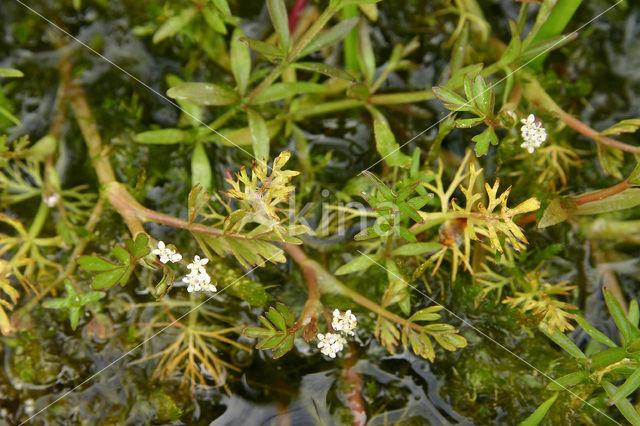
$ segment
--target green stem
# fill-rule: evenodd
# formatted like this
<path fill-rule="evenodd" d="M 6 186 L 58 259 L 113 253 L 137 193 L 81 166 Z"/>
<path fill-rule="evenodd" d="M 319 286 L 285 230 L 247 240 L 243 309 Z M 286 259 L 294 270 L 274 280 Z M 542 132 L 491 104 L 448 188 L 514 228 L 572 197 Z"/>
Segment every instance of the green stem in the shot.
<path fill-rule="evenodd" d="M 28 231 L 27 240 L 20 248 L 16 253 L 14 257 L 16 259 L 21 258 L 31 247 L 34 240 L 38 236 L 42 229 L 45 223 L 48 216 L 49 211 L 49 207 L 42 201 L 39 206 L 38 210 Z"/>

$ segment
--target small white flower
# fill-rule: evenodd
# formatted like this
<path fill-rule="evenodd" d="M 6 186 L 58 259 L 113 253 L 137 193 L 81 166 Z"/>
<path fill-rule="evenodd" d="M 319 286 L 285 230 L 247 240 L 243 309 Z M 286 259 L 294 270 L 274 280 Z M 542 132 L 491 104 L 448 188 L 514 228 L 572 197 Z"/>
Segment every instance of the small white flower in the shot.
<path fill-rule="evenodd" d="M 193 260 L 187 267 L 191 272 L 189 273 L 194 274 L 192 273 L 206 272 L 205 265 L 208 263 L 209 259 L 207 258 L 202 258 L 202 259 L 197 255 L 195 255 Z"/>
<path fill-rule="evenodd" d="M 153 250 L 152 253 L 160 257 L 160 261 L 163 263 L 171 262 L 174 263 L 179 262 L 182 258 L 182 256 L 174 250 L 167 247 L 163 241 L 158 241 L 158 248 Z"/>
<path fill-rule="evenodd" d="M 318 334 L 317 337 L 319 340 L 317 347 L 321 349 L 321 353 L 335 359 L 337 353 L 341 351 L 346 343 L 346 339 L 342 335 L 333 333 L 327 333 L 325 334 Z"/>
<path fill-rule="evenodd" d="M 51 193 L 53 194 L 45 195 L 43 196 L 43 200 L 46 205 L 51 208 L 55 207 L 58 203 L 60 199 L 60 197 L 58 193 Z"/>
<path fill-rule="evenodd" d="M 535 115 L 531 114 L 525 119 L 520 120 L 523 125 L 521 128 L 521 134 L 524 141 L 521 145 L 521 147 L 526 149 L 529 153 L 533 153 L 535 149 L 541 146 L 546 141 L 547 135 L 546 131 L 541 121 L 536 119 Z"/>
<path fill-rule="evenodd" d="M 342 313 L 336 308 L 333 312 L 332 328 L 337 331 L 341 331 L 346 334 L 351 336 L 355 335 L 355 329 L 357 326 L 357 318 L 351 312 L 351 310 L 347 310 L 346 312 Z"/>
<path fill-rule="evenodd" d="M 191 273 L 183 277 L 183 282 L 188 283 L 187 291 L 189 292 L 200 291 L 213 292 L 217 291 L 216 287 L 211 281 L 211 277 L 205 271 L 201 271 L 197 273 Z"/>

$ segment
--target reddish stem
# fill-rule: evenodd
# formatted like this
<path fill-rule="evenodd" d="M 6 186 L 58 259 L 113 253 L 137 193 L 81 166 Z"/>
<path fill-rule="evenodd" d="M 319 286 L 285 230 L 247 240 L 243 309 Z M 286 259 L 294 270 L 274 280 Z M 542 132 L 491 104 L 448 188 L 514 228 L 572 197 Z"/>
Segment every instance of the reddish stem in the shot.
<path fill-rule="evenodd" d="M 296 0 L 296 1 L 289 15 L 289 26 L 290 32 L 292 35 L 295 30 L 303 10 L 306 5 L 308 0 Z"/>

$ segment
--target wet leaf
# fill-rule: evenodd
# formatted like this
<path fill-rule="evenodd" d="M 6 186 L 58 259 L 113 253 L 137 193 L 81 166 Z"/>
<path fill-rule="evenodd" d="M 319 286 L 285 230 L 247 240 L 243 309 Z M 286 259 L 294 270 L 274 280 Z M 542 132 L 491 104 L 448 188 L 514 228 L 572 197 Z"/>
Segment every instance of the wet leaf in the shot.
<path fill-rule="evenodd" d="M 538 224 L 538 228 L 545 228 L 565 221 L 569 218 L 569 213 L 562 203 L 560 199 L 553 199 L 549 204 L 545 210 Z"/>
<path fill-rule="evenodd" d="M 198 10 L 194 7 L 190 7 L 182 10 L 179 14 L 172 17 L 166 20 L 154 34 L 152 40 L 154 44 L 156 44 L 167 38 L 171 37 L 176 34 L 190 22 L 195 16 Z"/>
<path fill-rule="evenodd" d="M 301 94 L 310 93 L 322 93 L 326 91 L 326 87 L 320 84 L 308 82 L 293 82 L 289 83 L 275 83 L 265 89 L 256 96 L 255 97 L 252 103 L 256 105 L 277 101 L 289 97 Z"/>
<path fill-rule="evenodd" d="M 251 58 L 249 48 L 246 44 L 241 41 L 244 37 L 242 30 L 238 27 L 233 31 L 230 47 L 230 59 L 231 69 L 235 79 L 237 86 L 238 93 L 242 96 L 245 94 L 249 81 L 251 70 Z"/>
<path fill-rule="evenodd" d="M 366 83 L 370 86 L 373 82 L 376 66 L 375 61 L 375 57 L 371 43 L 369 27 L 366 19 L 361 19 L 359 24 L 358 33 L 358 62 Z"/>
<path fill-rule="evenodd" d="M 205 191 L 210 191 L 213 177 L 211 165 L 209 159 L 202 142 L 197 142 L 192 153 L 191 162 L 191 182 L 192 186 L 201 185 Z"/>
<path fill-rule="evenodd" d="M 283 55 L 281 51 L 275 46 L 271 44 L 266 43 L 262 41 L 253 39 L 245 38 L 238 40 L 253 50 L 257 52 L 266 58 L 271 61 L 280 61 L 283 59 Z"/>
<path fill-rule="evenodd" d="M 290 41 L 290 32 L 286 7 L 284 0 L 267 0 L 267 6 L 270 17 L 275 30 L 278 36 L 282 49 L 285 54 L 289 51 Z"/>
<path fill-rule="evenodd" d="M 206 106 L 211 105 L 219 106 L 230 105 L 238 101 L 237 95 L 233 92 L 220 86 L 211 83 L 193 82 L 188 82 L 171 88 L 167 92 L 167 96 L 174 99 L 181 100 L 186 100 L 194 103 L 198 105 L 202 105 Z"/>
<path fill-rule="evenodd" d="M 600 200 L 598 200 L 580 205 L 575 207 L 575 214 L 580 215 L 589 215 L 606 213 L 628 209 L 640 205 L 640 188 L 629 188 L 619 193 Z"/>
<path fill-rule="evenodd" d="M 353 259 L 349 262 L 345 264 L 340 267 L 335 271 L 335 275 L 344 275 L 365 270 L 380 260 L 380 256 L 376 254 L 372 253 L 367 255 L 361 255 Z"/>
<path fill-rule="evenodd" d="M 378 152 L 386 163 L 390 166 L 408 167 L 411 162 L 411 157 L 401 152 L 400 147 L 397 143 L 393 134 L 385 122 L 378 120 L 374 120 L 374 132 L 376 143 L 376 147 Z"/>
<path fill-rule="evenodd" d="M 410 256 L 436 252 L 442 248 L 442 244 L 433 242 L 422 242 L 418 243 L 405 244 L 393 250 L 392 254 L 398 256 Z"/>
<path fill-rule="evenodd" d="M 552 397 L 549 398 L 542 404 L 529 416 L 523 421 L 518 426 L 535 426 L 539 424 L 544 418 L 557 398 L 559 393 L 555 393 Z"/>
<path fill-rule="evenodd" d="M 338 68 L 319 62 L 296 62 L 290 66 L 294 68 L 307 70 L 320 73 L 333 78 L 340 79 L 353 82 L 357 80 L 350 74 L 342 69 Z"/>
<path fill-rule="evenodd" d="M 300 53 L 297 57 L 300 58 L 323 48 L 334 44 L 345 38 L 349 32 L 353 29 L 358 22 L 359 18 L 355 17 L 339 23 L 315 37 Z"/>
<path fill-rule="evenodd" d="M 476 142 L 474 149 L 475 152 L 478 157 L 487 154 L 490 145 L 498 145 L 498 139 L 493 127 L 489 126 L 481 133 L 473 137 L 472 141 Z"/>
<path fill-rule="evenodd" d="M 270 137 L 266 122 L 262 117 L 259 112 L 255 111 L 252 109 L 248 109 L 247 112 L 249 127 L 251 134 L 252 144 L 254 156 L 260 161 L 267 161 L 269 157 L 269 153 Z"/>

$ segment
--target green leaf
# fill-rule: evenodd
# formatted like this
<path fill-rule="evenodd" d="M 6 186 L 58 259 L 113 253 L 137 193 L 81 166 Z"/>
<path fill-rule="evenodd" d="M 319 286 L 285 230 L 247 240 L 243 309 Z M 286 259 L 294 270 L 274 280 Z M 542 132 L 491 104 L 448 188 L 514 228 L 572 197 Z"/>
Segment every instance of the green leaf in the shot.
<path fill-rule="evenodd" d="M 398 256 L 407 256 L 420 255 L 426 253 L 430 253 L 438 251 L 443 247 L 440 243 L 432 242 L 422 242 L 416 243 L 406 244 L 397 248 L 393 250 L 392 254 Z"/>
<path fill-rule="evenodd" d="M 594 327 L 584 319 L 581 315 L 575 314 L 574 318 L 580 327 L 595 340 L 608 346 L 613 348 L 618 346 L 611 339 L 601 332 Z"/>
<path fill-rule="evenodd" d="M 190 101 L 198 105 L 214 105 L 218 106 L 231 105 L 239 100 L 236 94 L 229 90 L 215 84 L 199 82 L 189 82 L 170 88 L 167 92 L 167 96 L 174 99 Z"/>
<path fill-rule="evenodd" d="M 213 176 L 210 161 L 202 142 L 197 142 L 192 153 L 191 160 L 191 186 L 199 185 L 198 184 L 202 186 L 204 190 L 209 191 L 211 190 Z"/>
<path fill-rule="evenodd" d="M 247 109 L 247 114 L 250 132 L 251 132 L 252 145 L 254 154 L 258 161 L 267 161 L 269 157 L 269 153 L 270 137 L 266 122 L 258 112 L 251 109 Z"/>
<path fill-rule="evenodd" d="M 492 107 L 491 102 L 492 96 L 492 91 L 491 87 L 487 85 L 484 79 L 480 73 L 475 78 L 472 83 L 472 96 L 471 98 L 479 110 L 486 116 L 492 116 Z M 498 143 L 496 142 L 494 145 Z"/>
<path fill-rule="evenodd" d="M 640 186 L 640 162 L 638 162 L 628 178 L 629 183 L 635 186 Z"/>
<path fill-rule="evenodd" d="M 519 423 L 519 426 L 535 426 L 539 424 L 544 418 L 557 398 L 559 393 L 555 393 L 553 396 L 548 399 L 542 404 L 529 416 L 523 421 Z"/>
<path fill-rule="evenodd" d="M 353 29 L 358 22 L 359 18 L 355 17 L 341 22 L 329 29 L 321 33 L 312 40 L 300 53 L 297 57 L 300 58 L 323 48 L 334 44 L 345 38 L 348 33 Z"/>
<path fill-rule="evenodd" d="M 373 4 L 378 2 L 382 0 L 331 0 L 330 4 L 336 9 L 334 10 L 339 10 L 347 6 L 352 5 L 358 5 Z"/>
<path fill-rule="evenodd" d="M 370 86 L 373 82 L 376 66 L 375 61 L 375 57 L 371 43 L 369 27 L 366 19 L 361 19 L 359 24 L 358 35 L 358 62 L 366 83 Z"/>
<path fill-rule="evenodd" d="M 154 34 L 152 40 L 154 44 L 156 44 L 167 38 L 176 34 L 183 28 L 193 19 L 197 12 L 196 7 L 191 7 L 182 10 L 179 14 L 172 17 L 166 20 Z"/>
<path fill-rule="evenodd" d="M 226 16 L 231 16 L 231 11 L 229 6 L 227 0 L 212 0 L 212 2 L 220 12 L 224 14 Z"/>
<path fill-rule="evenodd" d="M 408 167 L 411 162 L 411 157 L 401 152 L 399 147 L 393 134 L 386 123 L 376 119 L 374 122 L 374 132 L 377 150 L 384 160 L 389 166 L 393 166 Z"/>
<path fill-rule="evenodd" d="M 432 87 L 432 89 L 436 97 L 447 103 L 443 105 L 449 109 L 456 110 L 473 110 L 470 105 L 463 109 L 458 108 L 468 104 L 466 100 L 455 92 L 447 87 L 442 86 Z"/>
<path fill-rule="evenodd" d="M 283 333 L 278 333 L 271 337 L 266 339 L 258 344 L 256 348 L 263 350 L 273 349 L 277 347 L 282 344 L 287 335 Z"/>
<path fill-rule="evenodd" d="M 637 131 L 640 127 L 640 119 L 627 119 L 621 121 L 617 123 L 605 130 L 599 133 L 602 135 L 618 135 L 622 133 L 633 133 Z"/>
<path fill-rule="evenodd" d="M 346 81 L 355 82 L 355 78 L 350 74 L 342 69 L 331 66 L 323 63 L 317 62 L 298 62 L 291 64 L 291 67 L 298 69 L 302 69 L 320 73 L 332 78 L 341 79 Z"/>
<path fill-rule="evenodd" d="M 582 215 L 588 215 L 606 213 L 628 209 L 640 205 L 640 188 L 629 188 L 619 193 L 600 200 L 595 201 L 580 205 L 575 208 L 575 214 Z"/>
<path fill-rule="evenodd" d="M 498 139 L 493 128 L 494 127 L 489 126 L 481 133 L 473 137 L 472 141 L 476 142 L 474 149 L 475 152 L 478 157 L 487 154 L 490 145 L 498 145 Z"/>
<path fill-rule="evenodd" d="M 606 304 L 609 311 L 616 325 L 619 330 L 623 340 L 623 346 L 625 347 L 630 344 L 631 340 L 631 334 L 629 324 L 625 314 L 622 308 L 609 289 L 603 286 L 603 293 Z"/>
<path fill-rule="evenodd" d="M 378 237 L 382 235 L 380 232 L 386 232 L 381 229 L 381 227 L 376 225 L 365 229 L 361 231 L 357 234 L 354 236 L 354 240 L 358 241 L 370 239 Z"/>
<path fill-rule="evenodd" d="M 361 172 L 373 183 L 376 188 L 380 193 L 385 200 L 391 202 L 395 201 L 396 195 L 387 185 L 374 174 L 368 171 Z"/>
<path fill-rule="evenodd" d="M 105 290 L 113 287 L 120 283 L 123 276 L 125 272 L 125 267 L 123 266 L 111 271 L 106 271 L 95 275 L 93 280 L 91 284 L 92 288 L 99 290 Z"/>
<path fill-rule="evenodd" d="M 340 267 L 335 271 L 335 275 L 344 275 L 365 270 L 375 263 L 380 260 L 380 256 L 376 254 L 372 254 L 368 255 L 363 255 L 356 257 L 349 262 L 345 264 Z"/>
<path fill-rule="evenodd" d="M 77 262 L 80 267 L 88 271 L 111 271 L 118 268 L 122 266 L 102 258 L 96 255 L 85 255 L 78 258 Z"/>
<path fill-rule="evenodd" d="M 283 59 L 283 55 L 281 51 L 275 46 L 264 42 L 259 40 L 252 39 L 246 38 L 238 40 L 257 52 L 266 58 L 271 61 L 280 61 Z"/>
<path fill-rule="evenodd" d="M 243 334 L 247 337 L 250 338 L 260 338 L 268 336 L 270 336 L 274 333 L 264 328 L 258 327 L 247 327 L 243 330 Z"/>
<path fill-rule="evenodd" d="M 410 103 L 415 103 L 430 100 L 434 98 L 434 93 L 430 89 L 425 91 L 403 92 L 399 92 L 387 94 L 375 94 L 369 97 L 369 102 L 374 105 L 386 105 Z"/>
<path fill-rule="evenodd" d="M 281 357 L 293 349 L 295 337 L 295 333 L 289 333 L 274 352 L 273 359 L 277 359 Z"/>
<path fill-rule="evenodd" d="M 589 377 L 588 372 L 584 370 L 580 370 L 566 375 L 556 379 L 547 385 L 547 389 L 554 391 L 559 391 L 564 390 L 568 387 L 574 386 L 584 382 L 588 381 Z"/>
<path fill-rule="evenodd" d="M 215 31 L 221 34 L 226 35 L 228 32 L 224 21 L 218 12 L 214 9 L 205 7 L 201 9 L 201 13 L 206 23 Z"/>
<path fill-rule="evenodd" d="M 558 331 L 556 331 L 553 333 L 550 332 L 547 325 L 542 322 L 538 327 L 547 337 L 553 341 L 568 353 L 574 357 L 580 359 L 585 359 L 587 358 L 585 354 L 564 334 Z"/>
<path fill-rule="evenodd" d="M 281 44 L 283 52 L 287 53 L 289 51 L 290 43 L 290 31 L 288 23 L 288 17 L 286 7 L 284 0 L 267 0 L 267 5 L 270 17 Z"/>
<path fill-rule="evenodd" d="M 637 328 L 638 327 L 638 323 L 640 320 L 640 312 L 637 300 L 636 299 L 632 299 L 629 305 L 629 307 L 627 317 L 629 322 L 632 326 Z"/>
<path fill-rule="evenodd" d="M 519 31 L 517 25 L 513 20 L 509 20 L 509 23 L 511 31 L 511 39 L 500 60 L 503 64 L 508 65 L 515 61 L 519 57 L 521 53 L 521 47 L 522 43 L 520 37 Z"/>
<path fill-rule="evenodd" d="M 475 126 L 483 122 L 485 118 L 481 117 L 475 117 L 477 118 L 458 119 L 455 121 L 456 127 L 461 128 L 470 128 Z"/>
<path fill-rule="evenodd" d="M 627 352 L 625 348 L 618 347 L 614 347 L 602 351 L 596 354 L 591 356 L 587 364 L 591 369 L 595 369 L 617 363 L 627 357 Z"/>
<path fill-rule="evenodd" d="M 295 333 L 290 333 L 283 339 L 275 351 L 272 358 L 277 359 L 281 357 L 293 349 L 294 343 Z"/>
<path fill-rule="evenodd" d="M 285 319 L 283 315 L 277 310 L 273 307 L 270 307 L 268 311 L 265 314 L 266 318 L 278 329 L 285 332 L 287 328 Z"/>
<path fill-rule="evenodd" d="M 245 94 L 249 81 L 251 70 L 251 58 L 249 49 L 247 45 L 240 40 L 244 38 L 244 34 L 238 26 L 233 32 L 230 47 L 230 63 L 232 72 L 237 85 L 238 93 L 242 96 Z"/>
<path fill-rule="evenodd" d="M 640 385 L 640 368 L 636 368 L 635 370 L 625 381 L 610 398 L 607 404 L 612 405 L 618 404 L 621 400 L 625 398 L 635 391 Z"/>
<path fill-rule="evenodd" d="M 285 304 L 281 303 L 277 303 L 276 306 L 276 310 L 284 317 L 287 328 L 293 328 L 295 324 L 295 317 L 294 315 Z"/>
<path fill-rule="evenodd" d="M 408 228 L 401 226 L 398 225 L 396 228 L 398 233 L 403 239 L 412 243 L 417 241 L 417 239 L 414 234 L 410 232 Z"/>
<path fill-rule="evenodd" d="M 253 98 L 252 104 L 257 105 L 275 101 L 300 94 L 309 93 L 322 93 L 326 91 L 326 87 L 320 84 L 308 82 L 292 82 L 288 83 L 275 83 L 265 89 Z"/>
<path fill-rule="evenodd" d="M 170 128 L 168 129 L 163 129 L 147 131 L 136 134 L 133 139 L 136 143 L 149 144 L 159 144 L 163 145 L 180 143 L 187 139 L 188 133 L 182 130 Z"/>
<path fill-rule="evenodd" d="M 545 210 L 543 214 L 541 219 L 538 224 L 538 228 L 545 228 L 566 221 L 569 217 L 569 213 L 562 203 L 560 199 L 553 199 L 549 204 Z"/>
<path fill-rule="evenodd" d="M 136 236 L 135 241 L 129 240 L 125 240 L 125 245 L 133 257 L 135 261 L 151 253 L 148 247 L 149 239 L 148 235 L 144 233 L 141 233 Z"/>
<path fill-rule="evenodd" d="M 445 85 L 449 89 L 454 90 L 459 87 L 463 85 L 463 81 L 467 75 L 473 80 L 482 70 L 483 66 L 482 62 L 477 64 L 473 64 L 462 68 L 453 73 Z"/>
<path fill-rule="evenodd" d="M 541 55 L 560 48 L 568 44 L 576 39 L 578 35 L 577 31 L 572 33 L 555 36 L 542 41 L 531 44 L 521 55 L 518 59 L 520 61 L 527 62 Z"/>
<path fill-rule="evenodd" d="M 20 70 L 8 68 L 0 68 L 0 78 L 3 77 L 19 78 L 24 76 L 23 72 L 20 71 Z"/>
<path fill-rule="evenodd" d="M 435 321 L 440 319 L 440 315 L 438 312 L 444 308 L 440 306 L 432 306 L 427 308 L 426 308 L 416 312 L 408 319 L 410 322 L 425 321 Z"/>
<path fill-rule="evenodd" d="M 635 426 L 640 426 L 640 415 L 634 406 L 627 399 L 623 399 L 616 404 L 617 408 L 630 423 Z M 606 380 L 602 380 L 600 383 L 610 397 L 614 395 L 617 391 L 616 386 Z"/>
<path fill-rule="evenodd" d="M 228 286 L 227 292 L 240 299 L 243 300 L 253 307 L 265 307 L 271 298 L 262 284 L 242 277 L 240 280 L 235 282 L 232 286 Z"/>

